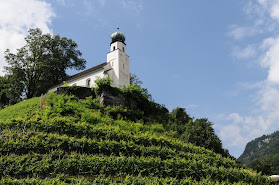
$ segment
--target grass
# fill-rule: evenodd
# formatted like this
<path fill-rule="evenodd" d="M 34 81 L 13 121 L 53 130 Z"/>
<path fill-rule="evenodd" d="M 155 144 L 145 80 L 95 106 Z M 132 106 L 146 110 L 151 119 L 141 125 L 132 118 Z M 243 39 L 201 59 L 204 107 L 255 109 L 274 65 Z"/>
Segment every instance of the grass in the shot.
<path fill-rule="evenodd" d="M 72 96 L 48 94 L 46 98 L 47 103 L 43 109 L 39 111 L 40 103 L 40 98 L 33 98 L 0 110 L 0 184 L 81 184 L 183 184 L 240 184 L 274 184 L 273 180 L 254 171 L 248 169 L 229 158 L 224 158 L 210 150 L 187 143 L 172 136 L 173 130 L 168 130 L 161 125 L 155 122 L 147 124 L 125 120 L 120 114 L 127 111 L 118 107 L 102 107 L 96 100 L 89 98 L 82 100 Z M 117 112 L 119 119 L 115 119 L 108 113 Z"/>
<path fill-rule="evenodd" d="M 5 121 L 12 118 L 22 117 L 31 116 L 36 113 L 37 109 L 38 111 L 40 107 L 40 98 L 38 97 L 37 97 L 27 100 L 21 102 L 12 106 L 7 106 L 3 109 L 0 110 L 0 121 Z"/>

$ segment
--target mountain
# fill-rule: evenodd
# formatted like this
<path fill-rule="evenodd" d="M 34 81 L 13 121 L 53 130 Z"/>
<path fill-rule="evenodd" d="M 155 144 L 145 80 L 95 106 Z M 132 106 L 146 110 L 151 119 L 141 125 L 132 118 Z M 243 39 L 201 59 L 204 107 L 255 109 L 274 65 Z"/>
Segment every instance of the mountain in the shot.
<path fill-rule="evenodd" d="M 255 169 L 269 175 L 274 174 L 279 174 L 278 161 L 279 163 L 279 131 L 274 132 L 274 133 L 262 136 L 253 140 L 247 144 L 245 149 L 243 153 L 238 159 L 238 161 L 239 161 L 247 165 L 247 166 Z"/>
<path fill-rule="evenodd" d="M 117 106 L 101 106 L 98 98 L 89 97 L 85 99 L 80 99 L 73 95 L 59 95 L 51 93 L 44 98 L 34 98 L 0 110 L 0 184 L 274 184 L 273 180 L 244 166 L 231 158 L 227 158 L 210 150 L 194 145 L 176 137 L 177 132 L 153 120 L 159 120 L 163 117 L 159 111 L 160 107 L 150 101 L 143 104 L 149 107 L 149 113 L 131 110 L 125 107 Z M 130 121 L 136 117 L 141 118 L 142 115 L 145 119 L 137 119 L 137 121 Z M 151 105 L 156 105 L 152 109 Z M 152 117 L 153 112 L 156 116 Z"/>

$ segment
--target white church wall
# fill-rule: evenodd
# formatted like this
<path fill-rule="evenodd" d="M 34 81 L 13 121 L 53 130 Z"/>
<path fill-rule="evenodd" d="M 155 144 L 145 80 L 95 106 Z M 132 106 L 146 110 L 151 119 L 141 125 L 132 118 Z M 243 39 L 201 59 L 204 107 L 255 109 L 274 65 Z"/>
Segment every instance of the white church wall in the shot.
<path fill-rule="evenodd" d="M 111 44 L 110 51 L 113 51 L 118 49 L 123 52 L 126 53 L 126 45 L 121 42 L 115 42 Z"/>
<path fill-rule="evenodd" d="M 113 69 L 114 73 L 109 73 L 110 75 L 110 77 L 112 81 L 112 86 L 119 86 L 119 66 L 118 62 L 119 54 L 120 50 L 118 48 L 117 50 L 109 52 L 107 55 L 107 62 L 110 63 L 110 64 Z"/>
<path fill-rule="evenodd" d="M 130 69 L 129 62 L 129 58 L 126 54 L 126 46 L 124 43 L 120 42 L 115 42 L 111 44 L 111 53 L 110 51 L 107 55 L 107 60 L 111 65 L 114 71 L 114 73 L 110 74 L 110 76 L 113 81 L 113 86 L 118 86 L 118 87 L 123 85 L 128 86 L 130 85 L 130 78 L 129 67 Z"/>
<path fill-rule="evenodd" d="M 95 82 L 94 82 L 97 78 L 98 77 L 102 78 L 107 74 L 108 74 L 112 81 L 112 86 L 119 87 L 124 85 L 129 87 L 130 83 L 130 73 L 129 68 L 130 70 L 129 61 L 129 56 L 126 55 L 126 52 L 125 37 L 121 32 L 117 31 L 117 32 L 113 33 L 111 37 L 113 43 L 110 44 L 110 52 L 107 53 L 107 64 L 103 65 L 103 68 L 95 70 L 90 73 L 85 74 L 81 76 L 75 75 L 72 79 L 67 81 L 68 86 L 74 86 L 72 85 L 81 86 L 88 86 L 88 80 L 90 80 L 90 87 L 92 87 L 96 86 Z M 60 84 L 56 86 L 51 88 L 48 92 L 54 91 L 55 90 L 59 87 L 63 87 L 64 85 L 65 84 Z"/>
<path fill-rule="evenodd" d="M 129 67 L 130 69 L 129 64 L 129 58 L 125 53 L 121 52 L 119 54 L 119 86 L 126 85 L 124 86 L 129 86 L 130 84 L 130 80 Z"/>
<path fill-rule="evenodd" d="M 101 78 L 103 78 L 105 76 L 104 71 L 104 69 L 100 69 L 102 70 L 94 71 L 92 72 L 79 77 L 72 80 L 67 81 L 67 85 L 70 86 L 82 86 L 86 87 L 88 86 L 87 83 L 89 79 L 90 81 L 90 87 L 94 87 L 96 86 L 95 81 L 98 77 Z M 64 87 L 65 85 L 63 84 L 61 84 L 49 89 L 48 93 L 49 92 L 55 91 L 58 87 Z"/>
<path fill-rule="evenodd" d="M 73 80 L 67 81 L 68 86 L 74 86 L 72 85 L 81 86 L 86 86 L 84 87 L 88 86 L 87 83 L 88 80 L 90 80 L 90 87 L 94 87 L 96 86 L 95 81 L 98 77 L 101 78 L 105 77 L 104 76 L 104 70 L 103 69 L 101 70 L 92 72 L 94 73 L 89 73 L 78 78 Z"/>

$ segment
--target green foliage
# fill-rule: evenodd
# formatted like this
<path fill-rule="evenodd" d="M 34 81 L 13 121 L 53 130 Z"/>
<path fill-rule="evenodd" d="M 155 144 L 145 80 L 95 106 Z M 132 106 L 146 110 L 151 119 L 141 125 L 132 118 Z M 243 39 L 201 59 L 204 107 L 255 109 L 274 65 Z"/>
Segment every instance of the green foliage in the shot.
<path fill-rule="evenodd" d="M 18 49 L 16 54 L 11 53 L 8 49 L 5 53 L 5 58 L 9 66 L 5 67 L 9 75 L 12 76 L 12 84 L 19 88 L 20 88 L 20 92 L 24 94 L 28 99 L 34 96 L 38 96 L 42 94 L 42 93 L 46 93 L 49 88 L 67 78 L 66 70 L 74 68 L 79 70 L 85 68 L 86 60 L 79 58 L 82 54 L 77 48 L 77 44 L 73 41 L 64 37 L 61 38 L 59 35 L 42 34 L 42 30 L 38 29 L 29 29 L 29 35 L 25 38 L 26 44 L 22 48 Z"/>
<path fill-rule="evenodd" d="M 204 147 L 208 149 L 212 150 L 217 153 L 223 153 L 223 149 L 222 146 L 221 141 L 214 132 L 214 130 L 212 127 L 212 123 L 207 120 L 208 119 L 202 118 L 204 119 L 196 119 L 194 122 L 190 121 L 186 126 L 186 130 L 183 136 L 184 136 L 186 140 L 194 144 L 195 145 Z"/>
<path fill-rule="evenodd" d="M 243 163 L 247 164 L 258 158 L 264 157 L 270 155 L 274 155 L 278 154 L 279 150 L 278 144 L 279 142 L 279 131 L 277 131 L 271 134 L 265 135 L 264 135 L 249 142 L 246 146 L 245 150 L 241 156 L 237 159 Z"/>
<path fill-rule="evenodd" d="M 14 76 L 10 75 L 6 75 L 4 76 L 0 76 L 0 108 L 6 105 L 12 105 L 19 102 L 21 99 L 22 88 L 21 86 L 17 84 L 16 79 Z"/>
<path fill-rule="evenodd" d="M 252 170 L 244 169 L 244 166 L 232 159 L 223 157 L 210 150 L 192 144 L 175 137 L 177 132 L 167 128 L 162 124 L 155 123 L 151 116 L 155 116 L 150 113 L 142 112 L 140 116 L 150 115 L 150 122 L 135 122 L 125 118 L 133 114 L 130 109 L 119 106 L 102 106 L 93 98 L 80 99 L 71 95 L 59 95 L 51 93 L 46 96 L 47 104 L 43 109 L 28 117 L 24 116 L 7 119 L 0 123 L 1 138 L 0 143 L 0 184 L 274 184 L 272 180 Z M 149 102 L 150 110 L 154 109 L 155 114 L 160 110 L 154 102 Z M 135 93 L 135 97 L 147 99 L 140 93 Z M 177 116 L 177 119 L 186 120 L 185 115 L 182 111 L 182 116 Z M 31 104 L 31 99 L 26 102 Z M 10 109 L 13 113 L 17 110 Z M 132 91 L 137 91 L 135 87 Z M 205 120 L 205 124 L 210 124 Z"/>
<path fill-rule="evenodd" d="M 140 87 L 138 88 L 141 89 L 142 93 L 147 99 L 151 100 L 152 98 L 151 94 L 149 94 L 147 88 L 144 88 L 140 86 L 144 83 L 134 74 L 130 74 L 130 85 L 136 86 Z"/>
<path fill-rule="evenodd" d="M 6 77 L 7 76 L 0 76 L 0 108 L 4 106 L 9 104 L 9 100 L 7 92 L 8 86 L 7 88 L 8 81 Z"/>
<path fill-rule="evenodd" d="M 106 77 L 101 78 L 97 78 L 95 81 L 95 83 L 97 86 L 98 87 L 94 88 L 96 95 L 100 95 L 103 91 L 103 90 L 107 90 L 112 91 L 114 88 L 111 87 L 112 81 L 108 75 L 104 76 Z"/>
<path fill-rule="evenodd" d="M 112 81 L 108 75 L 107 75 L 103 78 L 97 78 L 95 81 L 96 85 L 99 86 L 111 86 L 112 82 Z"/>
<path fill-rule="evenodd" d="M 172 123 L 172 127 L 175 127 L 173 128 L 172 129 L 176 130 L 179 135 L 181 135 L 185 132 L 186 126 L 190 120 L 191 121 L 192 121 L 192 117 L 191 119 L 190 117 L 185 110 L 185 108 L 182 108 L 178 107 L 174 109 L 173 109 L 171 113 L 173 125 Z"/>
<path fill-rule="evenodd" d="M 23 117 L 30 117 L 34 115 L 40 108 L 40 98 L 36 97 L 28 100 L 23 101 L 15 105 L 11 106 L 7 106 L 3 109 L 0 110 L 0 122 L 3 121 L 5 121 L 12 118 Z"/>
<path fill-rule="evenodd" d="M 254 160 L 250 163 L 247 164 L 248 167 L 258 171 L 259 172 L 261 172 L 266 175 L 278 174 L 279 170 L 278 166 L 279 162 L 279 156 L 277 155 L 273 155 L 275 156 L 267 156 L 259 158 L 258 158 Z"/>
<path fill-rule="evenodd" d="M 177 135 L 177 137 L 187 142 L 193 143 L 195 145 L 199 146 L 204 147 L 222 155 L 225 157 L 229 157 L 235 159 L 229 154 L 228 150 L 224 149 L 223 149 L 221 141 L 215 133 L 213 128 L 213 124 L 206 119 L 207 118 L 197 119 L 193 120 L 187 113 L 184 108 L 176 107 L 171 113 L 171 118 L 170 122 L 167 126 L 167 128 L 171 129 L 176 131 Z"/>
<path fill-rule="evenodd" d="M 279 141 L 279 131 L 274 132 L 274 133 L 262 136 L 253 140 L 247 144 L 245 150 L 242 155 L 238 158 L 239 161 L 245 163 L 243 164 L 247 164 L 247 166 L 265 174 L 270 175 L 274 174 L 278 174 L 279 172 L 278 163 L 279 165 L 279 154 L 278 156 L 279 149 L 278 145 Z"/>

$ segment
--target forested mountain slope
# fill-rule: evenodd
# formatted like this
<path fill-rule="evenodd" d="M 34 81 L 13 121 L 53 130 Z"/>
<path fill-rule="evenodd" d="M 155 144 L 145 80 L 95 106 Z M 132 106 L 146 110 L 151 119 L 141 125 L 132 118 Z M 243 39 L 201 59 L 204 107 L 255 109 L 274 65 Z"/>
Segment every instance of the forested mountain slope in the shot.
<path fill-rule="evenodd" d="M 177 131 L 165 125 L 152 120 L 152 115 L 145 120 L 131 121 L 134 116 L 147 116 L 147 115 L 121 107 L 100 106 L 97 98 L 78 99 L 76 96 L 60 95 L 53 93 L 46 96 L 46 105 L 41 109 L 29 109 L 28 113 L 19 113 L 31 105 L 39 106 L 39 98 L 25 101 L 20 109 L 13 109 L 16 105 L 0 110 L 0 184 L 274 184 L 271 179 L 245 167 L 234 160 L 215 153 L 211 150 L 196 146 L 180 138 L 176 137 Z"/>
<path fill-rule="evenodd" d="M 269 175 L 274 174 L 279 174 L 279 166 L 278 168 L 279 160 L 279 133 L 278 131 L 274 132 L 274 133 L 262 136 L 253 140 L 247 144 L 245 150 L 242 155 L 238 158 L 239 161 L 246 164 L 250 167 Z"/>

